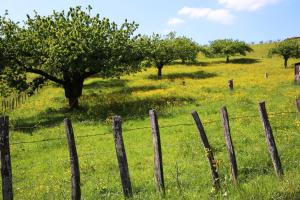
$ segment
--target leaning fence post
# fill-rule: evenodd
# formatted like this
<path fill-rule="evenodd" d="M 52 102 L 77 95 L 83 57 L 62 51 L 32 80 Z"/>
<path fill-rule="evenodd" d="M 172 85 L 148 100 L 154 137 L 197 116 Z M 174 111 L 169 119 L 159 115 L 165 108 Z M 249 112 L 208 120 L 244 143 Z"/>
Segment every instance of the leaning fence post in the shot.
<path fill-rule="evenodd" d="M 197 112 L 195 111 L 191 113 L 197 126 L 201 140 L 202 140 L 206 153 L 207 157 L 211 170 L 213 184 L 216 189 L 219 189 L 220 187 L 219 176 L 217 170 L 217 164 L 214 158 L 212 150 L 205 133 L 204 128 L 200 119 Z"/>
<path fill-rule="evenodd" d="M 64 121 L 65 128 L 67 136 L 67 139 L 70 157 L 71 171 L 71 180 L 72 184 L 71 189 L 72 189 L 71 194 L 71 199 L 74 200 L 80 200 L 81 198 L 80 179 L 80 175 L 79 164 L 76 147 L 73 129 L 71 121 L 67 118 Z"/>
<path fill-rule="evenodd" d="M 155 110 L 150 110 L 149 112 L 151 123 L 153 140 L 154 152 L 154 162 L 155 178 L 157 189 L 163 193 L 164 195 L 165 191 L 164 180 L 163 173 L 163 169 L 162 154 L 161 147 L 160 134 L 158 122 L 157 115 Z"/>
<path fill-rule="evenodd" d="M 122 121 L 120 116 L 114 116 L 113 119 L 113 133 L 115 145 L 116 152 L 119 166 L 121 179 L 123 191 L 125 198 L 130 197 L 132 197 L 132 190 L 127 160 L 122 134 Z"/>
<path fill-rule="evenodd" d="M 235 155 L 234 147 L 232 142 L 232 138 L 231 138 L 229 121 L 227 109 L 225 106 L 221 108 L 221 112 L 222 124 L 224 131 L 224 136 L 225 138 L 227 151 L 230 162 L 231 174 L 234 184 L 237 184 L 237 178 L 238 174 L 237 163 Z"/>
<path fill-rule="evenodd" d="M 265 102 L 260 102 L 259 105 L 259 109 L 261 118 L 265 132 L 266 141 L 267 141 L 268 148 L 273 164 L 276 174 L 279 177 L 283 176 L 283 171 L 279 155 L 277 149 L 276 145 L 270 124 L 268 117 L 267 110 L 266 112 Z"/>
<path fill-rule="evenodd" d="M 300 117 L 300 99 L 296 99 L 296 103 L 295 101 L 296 107 L 299 115 Z"/>
<path fill-rule="evenodd" d="M 2 192 L 3 200 L 13 200 L 12 177 L 11 159 L 10 155 L 9 136 L 9 120 L 8 116 L 3 116 L 1 117 L 0 118 L 0 141 L 1 161 L 1 166 L 2 186 Z"/>

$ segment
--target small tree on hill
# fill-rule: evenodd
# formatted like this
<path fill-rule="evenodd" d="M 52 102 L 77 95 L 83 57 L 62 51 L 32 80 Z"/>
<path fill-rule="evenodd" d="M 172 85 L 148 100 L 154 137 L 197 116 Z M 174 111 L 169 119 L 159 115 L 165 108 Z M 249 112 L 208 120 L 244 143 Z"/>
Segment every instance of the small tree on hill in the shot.
<path fill-rule="evenodd" d="M 269 52 L 270 55 L 274 55 L 275 54 L 283 57 L 284 61 L 284 67 L 287 68 L 288 64 L 288 59 L 291 58 L 299 58 L 300 56 L 300 44 L 298 41 L 294 40 L 285 40 L 276 44 L 274 48 L 270 49 Z"/>
<path fill-rule="evenodd" d="M 182 63 L 186 63 L 188 61 L 195 62 L 197 57 L 198 51 L 199 53 L 199 48 L 198 44 L 191 39 L 186 37 L 176 37 L 174 40 L 174 46 L 176 53 L 176 57 L 182 61 Z"/>
<path fill-rule="evenodd" d="M 32 18 L 28 16 L 24 26 L 20 27 L 16 24 L 8 20 L 2 19 L 0 30 L 0 38 L 2 38 L 4 43 L 12 43 L 5 56 L 6 63 L 6 67 L 12 69 L 16 68 L 23 72 L 33 73 L 61 85 L 64 89 L 66 98 L 68 99 L 70 108 L 77 108 L 79 105 L 78 98 L 82 95 L 83 83 L 85 79 L 95 74 L 105 78 L 108 77 L 117 77 L 124 73 L 130 73 L 140 70 L 140 64 L 143 59 L 144 54 L 141 50 L 138 45 L 139 36 L 133 36 L 138 24 L 125 22 L 120 27 L 106 18 L 101 19 L 99 15 L 91 16 L 90 11 L 91 7 L 88 8 L 88 12 L 83 11 L 80 7 L 70 8 L 68 12 L 54 12 L 48 16 L 41 16 L 36 13 Z M 14 27 L 9 31 L 4 24 Z"/>
<path fill-rule="evenodd" d="M 155 34 L 150 37 L 147 38 L 148 42 L 148 51 L 146 61 L 147 59 L 148 64 L 150 64 L 154 65 L 157 69 L 158 70 L 157 74 L 158 78 L 161 78 L 162 74 L 162 68 L 166 65 L 177 59 L 176 56 L 176 51 L 174 45 L 174 39 L 173 34 L 165 37 L 161 37 L 160 35 Z"/>
<path fill-rule="evenodd" d="M 226 61 L 228 64 L 229 60 L 229 57 L 232 56 L 239 54 L 239 55 L 243 55 L 245 56 L 247 52 L 252 52 L 253 50 L 251 47 L 244 42 L 243 41 L 228 39 L 222 39 L 220 40 L 215 40 L 211 42 L 210 43 L 210 53 L 211 53 L 215 55 L 222 56 L 226 57 Z"/>

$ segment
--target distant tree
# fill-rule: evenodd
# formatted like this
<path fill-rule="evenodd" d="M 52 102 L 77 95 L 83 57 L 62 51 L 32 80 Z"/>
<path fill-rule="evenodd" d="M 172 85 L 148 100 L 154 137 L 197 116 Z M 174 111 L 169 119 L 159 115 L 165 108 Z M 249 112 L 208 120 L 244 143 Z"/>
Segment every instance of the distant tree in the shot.
<path fill-rule="evenodd" d="M 244 42 L 243 41 L 228 39 L 223 39 L 219 40 L 215 40 L 211 42 L 210 43 L 210 53 L 217 55 L 226 57 L 226 61 L 228 64 L 229 60 L 229 57 L 232 56 L 239 54 L 242 55 L 246 55 L 247 52 L 252 52 L 253 50 L 251 47 Z"/>
<path fill-rule="evenodd" d="M 199 48 L 198 44 L 191 39 L 186 37 L 176 37 L 174 40 L 174 46 L 176 53 L 176 57 L 182 61 L 182 63 L 186 63 L 188 61 L 195 62 L 197 57 L 198 51 L 199 53 Z"/>
<path fill-rule="evenodd" d="M 19 70 L 26 77 L 26 72 L 33 73 L 62 86 L 65 92 L 65 96 L 68 100 L 70 109 L 79 107 L 78 98 L 82 95 L 83 83 L 86 78 L 96 74 L 104 78 L 109 77 L 119 77 L 121 74 L 135 72 L 140 69 L 144 54 L 139 46 L 140 35 L 133 35 L 138 26 L 135 22 L 131 23 L 125 21 L 120 27 L 106 18 L 100 18 L 99 14 L 92 16 L 90 14 L 91 6 L 85 11 L 80 7 L 70 8 L 68 12 L 55 12 L 48 16 L 41 16 L 37 13 L 32 17 L 28 16 L 24 26 L 20 27 L 12 21 L 1 18 L 0 31 L 0 38 L 4 39 L 3 43 L 11 44 L 11 48 L 7 48 L 7 52 L 4 60 L 9 61 L 4 64 L 11 71 Z M 7 29 L 7 24 L 13 28 Z"/>
<path fill-rule="evenodd" d="M 275 47 L 271 48 L 269 51 L 269 55 L 273 55 L 275 54 L 283 57 L 284 61 L 284 67 L 287 68 L 289 58 L 299 58 L 300 56 L 300 42 L 299 42 L 295 40 L 285 40 L 276 44 Z"/>
<path fill-rule="evenodd" d="M 157 74 L 158 78 L 162 78 L 162 70 L 165 65 L 169 64 L 178 58 L 177 57 L 176 51 L 174 45 L 174 39 L 173 34 L 163 37 L 157 34 L 153 34 L 152 36 L 148 37 L 147 36 L 148 44 L 148 48 L 146 61 L 148 65 L 153 65 L 158 69 Z"/>

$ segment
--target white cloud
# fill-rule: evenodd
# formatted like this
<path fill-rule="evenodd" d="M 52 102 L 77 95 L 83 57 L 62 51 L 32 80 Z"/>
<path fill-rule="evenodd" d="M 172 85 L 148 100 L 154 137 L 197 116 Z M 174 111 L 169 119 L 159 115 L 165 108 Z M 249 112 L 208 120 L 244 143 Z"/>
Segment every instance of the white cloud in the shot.
<path fill-rule="evenodd" d="M 183 20 L 179 18 L 170 18 L 167 23 L 169 24 L 167 25 L 174 26 L 184 23 L 184 20 Z"/>
<path fill-rule="evenodd" d="M 196 19 L 205 19 L 217 22 L 224 24 L 232 24 L 234 20 L 235 17 L 231 14 L 229 10 L 225 9 L 220 9 L 202 8 L 184 7 L 178 11 L 178 14 L 188 16 L 189 18 Z"/>
<path fill-rule="evenodd" d="M 281 0 L 218 0 L 219 3 L 224 5 L 227 8 L 241 11 L 243 10 L 250 11 L 254 11 L 259 9 L 270 4 L 273 4 L 278 2 Z"/>

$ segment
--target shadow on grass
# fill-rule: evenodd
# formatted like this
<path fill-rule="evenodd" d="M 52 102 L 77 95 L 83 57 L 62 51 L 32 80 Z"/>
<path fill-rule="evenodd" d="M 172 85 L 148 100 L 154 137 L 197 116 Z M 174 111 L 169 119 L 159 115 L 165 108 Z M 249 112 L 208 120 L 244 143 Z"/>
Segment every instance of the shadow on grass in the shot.
<path fill-rule="evenodd" d="M 172 61 L 172 65 L 179 65 L 194 66 L 206 66 L 210 64 L 209 62 L 205 62 L 199 61 L 189 62 L 183 63 L 178 61 L 174 61 L 173 63 Z"/>
<path fill-rule="evenodd" d="M 84 88 L 87 89 L 96 89 L 117 87 L 121 87 L 125 86 L 128 81 L 129 80 L 119 79 L 113 79 L 106 81 L 100 80 L 96 80 L 90 83 L 84 84 Z M 91 80 L 93 80 L 92 78 Z"/>
<path fill-rule="evenodd" d="M 261 62 L 259 59 L 249 58 L 238 58 L 234 59 L 230 60 L 229 64 L 230 63 L 239 64 L 253 64 Z M 225 61 L 224 63 L 226 63 Z"/>
<path fill-rule="evenodd" d="M 100 81 L 97 83 L 87 84 L 91 88 L 93 87 L 98 88 L 99 85 L 103 85 L 107 87 L 110 85 L 117 87 L 117 91 L 109 93 L 96 93 L 85 95 L 80 98 L 80 109 L 71 111 L 67 107 L 59 109 L 55 109 L 49 108 L 44 111 L 39 113 L 36 115 L 19 119 L 13 122 L 13 127 L 27 127 L 18 130 L 26 134 L 32 134 L 37 130 L 49 127 L 58 126 L 58 125 L 62 126 L 64 118 L 68 117 L 74 122 L 104 123 L 111 125 L 111 117 L 115 115 L 120 115 L 124 120 L 133 118 L 138 119 L 148 118 L 149 109 L 155 109 L 160 112 L 160 116 L 168 116 L 171 114 L 165 113 L 164 115 L 165 110 L 171 107 L 190 103 L 195 101 L 194 99 L 186 97 L 171 96 L 163 97 L 154 95 L 149 97 L 141 98 L 133 98 L 131 94 L 132 92 L 141 91 L 149 91 L 163 88 L 160 86 L 146 86 L 126 87 L 126 84 L 122 81 L 117 81 L 117 83 L 104 82 Z"/>
<path fill-rule="evenodd" d="M 165 75 L 163 74 L 161 79 L 181 79 L 185 78 L 198 79 L 203 79 L 215 77 L 218 74 L 214 73 L 209 73 L 202 71 L 196 71 L 198 72 L 193 72 L 185 73 L 187 72 L 181 73 L 177 73 L 167 74 Z M 158 80 L 156 79 L 158 79 L 157 75 L 152 75 L 154 74 L 150 75 L 149 74 L 148 79 Z"/>
<path fill-rule="evenodd" d="M 261 60 L 260 59 L 248 58 L 231 58 L 228 63 L 227 63 L 225 59 L 223 60 L 212 60 L 208 62 L 197 62 L 200 63 L 195 65 L 199 66 L 206 66 L 220 64 L 231 64 L 229 63 L 234 64 L 253 64 L 261 62 Z"/>

